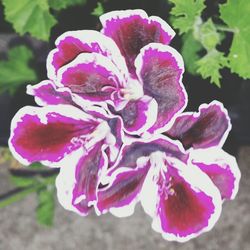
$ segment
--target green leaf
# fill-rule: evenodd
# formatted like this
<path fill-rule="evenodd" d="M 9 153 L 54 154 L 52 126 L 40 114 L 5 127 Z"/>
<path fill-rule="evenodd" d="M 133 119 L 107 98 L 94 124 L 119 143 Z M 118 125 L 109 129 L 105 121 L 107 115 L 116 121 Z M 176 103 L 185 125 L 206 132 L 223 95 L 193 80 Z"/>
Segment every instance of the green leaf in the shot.
<path fill-rule="evenodd" d="M 250 1 L 242 0 L 228 0 L 226 4 L 220 5 L 220 17 L 231 29 L 235 30 L 234 36 L 228 57 L 229 61 L 229 65 L 232 72 L 237 74 L 241 77 L 245 79 L 250 77 L 250 27 L 249 23 L 250 5 Z"/>
<path fill-rule="evenodd" d="M 55 208 L 54 195 L 54 188 L 48 189 L 50 187 L 46 187 L 48 188 L 46 189 L 39 190 L 37 194 L 38 198 L 38 206 L 36 210 L 36 216 L 38 223 L 43 224 L 41 225 L 49 226 L 53 225 L 54 213 Z"/>
<path fill-rule="evenodd" d="M 99 2 L 98 1 L 97 6 L 93 11 L 91 14 L 94 16 L 98 17 L 102 15 L 103 13 L 104 15 L 104 10 L 103 6 L 101 2 Z"/>
<path fill-rule="evenodd" d="M 82 5 L 86 4 L 87 0 L 49 0 L 49 6 L 54 9 L 57 10 L 59 10 L 67 8 L 71 6 L 78 5 Z"/>
<path fill-rule="evenodd" d="M 14 93 L 16 90 L 21 84 L 33 82 L 37 80 L 36 74 L 35 74 L 34 70 L 30 68 L 28 64 L 31 59 L 32 59 L 33 55 L 31 50 L 24 46 L 18 46 L 9 50 L 8 55 L 8 61 L 0 61 L 0 92 L 7 91 L 11 92 L 9 93 Z"/>
<path fill-rule="evenodd" d="M 216 27 L 215 26 L 210 17 L 206 22 L 202 24 L 199 30 L 199 40 L 207 51 L 209 51 L 215 48 L 218 43 L 219 45 L 220 41 L 220 36 L 216 29 Z"/>
<path fill-rule="evenodd" d="M 56 19 L 50 14 L 48 0 L 2 0 L 5 8 L 4 12 L 5 14 L 5 19 L 10 22 L 13 26 L 16 32 L 22 35 L 28 32 L 33 36 L 39 39 L 47 41 L 49 38 L 51 28 L 57 23 Z"/>
<path fill-rule="evenodd" d="M 220 52 L 215 49 L 211 50 L 211 51 L 198 61 L 197 60 L 197 65 L 198 67 L 197 72 L 201 74 L 201 75 L 204 79 L 209 78 L 210 78 L 211 82 L 216 84 L 219 88 L 220 86 L 220 80 L 221 76 L 219 70 L 226 66 L 228 66 L 228 61 L 227 59 L 222 52 Z"/>
<path fill-rule="evenodd" d="M 11 152 L 10 151 L 8 147 L 0 147 L 0 164 L 6 163 L 13 160 L 13 157 Z M 0 67 L 0 75 L 1 73 L 1 66 Z M 1 84 L 0 86 L 0 93 L 1 91 Z M 1 61 L 0 64 L 1 65 Z M 1 82 L 1 78 L 0 80 Z"/>
<path fill-rule="evenodd" d="M 27 187 L 31 186 L 35 184 L 37 184 L 37 180 L 36 179 L 31 177 L 27 177 L 17 176 L 11 175 L 10 178 L 11 181 L 15 186 L 20 187 Z"/>
<path fill-rule="evenodd" d="M 53 221 L 54 211 L 54 202 L 55 184 L 55 180 L 57 175 L 55 175 L 44 177 L 37 176 L 31 177 L 15 176 L 13 175 L 10 177 L 12 182 L 19 188 L 6 194 L 0 195 L 0 208 L 5 207 L 20 200 L 21 200 L 31 193 L 36 192 L 38 197 L 39 204 L 36 211 L 37 213 L 37 219 L 39 223 L 46 225 L 52 225 Z"/>
<path fill-rule="evenodd" d="M 40 162 L 36 162 L 31 164 L 27 167 L 29 168 L 34 169 L 40 169 L 44 167 L 45 166 L 40 163 Z"/>
<path fill-rule="evenodd" d="M 185 33 L 192 29 L 195 23 L 197 18 L 201 15 L 201 13 L 205 7 L 204 0 L 170 0 L 175 6 L 171 9 L 171 14 L 175 16 L 173 20 L 173 26 L 177 29 L 179 29 L 180 33 Z"/>
<path fill-rule="evenodd" d="M 4 197 L 4 198 L 0 196 L 0 208 L 2 208 L 11 205 L 11 204 L 19 201 L 23 199 L 28 195 L 36 191 L 36 187 L 29 187 L 31 188 L 26 188 L 22 189 L 17 192 L 13 193 L 7 197 Z"/>
<path fill-rule="evenodd" d="M 182 37 L 183 45 L 181 51 L 181 53 L 184 59 L 186 70 L 187 68 L 187 71 L 194 75 L 197 74 L 197 69 L 198 67 L 196 63 L 200 57 L 198 54 L 198 52 L 202 50 L 202 46 L 201 45 L 198 41 L 194 39 L 192 34 L 193 33 L 189 32 Z"/>

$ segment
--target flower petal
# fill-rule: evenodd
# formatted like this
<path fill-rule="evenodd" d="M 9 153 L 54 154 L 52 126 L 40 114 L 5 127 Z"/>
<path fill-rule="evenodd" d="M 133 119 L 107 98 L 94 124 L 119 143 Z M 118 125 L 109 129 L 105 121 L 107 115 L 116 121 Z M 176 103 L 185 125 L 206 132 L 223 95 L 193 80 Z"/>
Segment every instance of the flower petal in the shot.
<path fill-rule="evenodd" d="M 75 105 L 72 99 L 70 90 L 67 88 L 59 88 L 57 89 L 55 85 L 52 81 L 48 80 L 46 80 L 34 85 L 28 85 L 27 88 L 27 94 L 34 96 L 35 98 L 36 103 L 41 106 L 52 105 L 62 104 L 66 104 Z"/>
<path fill-rule="evenodd" d="M 78 56 L 75 60 L 63 67 L 58 71 L 58 84 L 69 88 L 72 92 L 72 93 L 76 94 L 82 98 L 83 103 L 87 103 L 88 101 L 91 105 L 93 102 L 98 103 L 111 100 L 111 95 L 113 91 L 115 91 L 124 80 L 118 69 L 115 66 L 110 60 L 103 56 L 98 54 L 93 53 L 91 54 L 82 54 Z"/>
<path fill-rule="evenodd" d="M 143 84 L 144 94 L 155 98 L 158 104 L 158 115 L 156 123 L 151 128 L 148 132 L 152 133 L 156 132 L 160 133 L 165 131 L 170 126 L 169 122 L 176 114 L 180 113 L 185 109 L 187 102 L 187 95 L 184 87 L 182 83 L 182 77 L 184 70 L 183 60 L 180 54 L 172 48 L 166 45 L 157 44 L 153 43 L 146 46 L 142 49 L 135 61 L 137 74 L 140 80 Z"/>
<path fill-rule="evenodd" d="M 81 204 L 86 202 L 87 205 L 90 206 L 96 203 L 97 195 L 97 189 L 100 182 L 101 176 L 107 168 L 108 162 L 107 156 L 104 152 L 106 145 L 103 144 L 103 140 L 94 145 L 92 149 L 87 152 L 79 161 L 77 164 L 75 172 L 75 184 L 73 189 L 73 193 L 72 202 L 75 207 L 81 209 Z"/>
<path fill-rule="evenodd" d="M 103 26 L 103 30 L 101 32 L 107 36 L 112 38 L 116 43 L 120 49 L 122 55 L 125 57 L 128 68 L 131 74 L 134 75 L 135 73 L 134 61 L 136 57 L 139 53 L 141 48 L 150 43 L 155 42 L 159 43 L 168 44 L 171 40 L 174 37 L 175 33 L 169 25 L 165 21 L 158 17 L 153 16 L 149 18 L 146 13 L 142 10 L 124 10 L 122 11 L 113 11 L 105 14 L 100 17 L 100 20 Z"/>
<path fill-rule="evenodd" d="M 70 211 L 72 211 L 79 214 L 79 215 L 83 216 L 87 215 L 90 211 L 92 207 L 88 205 L 86 200 L 83 200 L 77 204 L 77 206 L 73 204 L 72 199 L 73 201 L 73 190 L 76 182 L 75 177 L 76 167 L 78 163 L 79 159 L 81 159 L 86 152 L 82 148 L 74 152 L 73 151 L 73 156 L 69 162 L 62 167 L 60 168 L 60 172 L 57 177 L 56 179 L 57 197 L 60 204 L 66 209 Z"/>
<path fill-rule="evenodd" d="M 132 139 L 128 142 L 129 138 L 124 139 L 124 143 L 117 160 L 114 166 L 110 170 L 108 174 L 110 175 L 118 168 L 136 168 L 135 162 L 141 157 L 149 157 L 152 153 L 157 152 L 163 152 L 167 155 L 171 157 L 175 157 L 186 163 L 188 160 L 189 155 L 185 152 L 180 143 L 172 141 L 172 140 L 162 135 L 157 135 L 150 139 Z"/>
<path fill-rule="evenodd" d="M 109 211 L 116 216 L 121 217 L 130 216 L 134 211 L 135 206 L 138 201 L 139 195 L 145 178 L 150 165 L 148 159 L 144 157 L 143 163 L 139 165 L 135 163 L 138 166 L 134 169 L 124 168 L 120 168 L 111 176 L 110 181 L 108 186 L 103 188 L 98 191 L 98 201 L 96 205 L 96 210 L 97 214 L 101 214 L 105 213 Z"/>
<path fill-rule="evenodd" d="M 49 55 L 47 61 L 47 66 L 48 78 L 51 79 L 56 80 L 57 72 L 61 67 L 67 64 L 77 57 L 81 53 L 98 53 L 102 55 L 111 59 L 124 74 L 127 74 L 127 70 L 125 61 L 123 57 L 122 57 L 118 48 L 114 41 L 99 32 L 90 30 L 80 30 L 78 31 L 72 31 L 66 32 L 59 37 L 56 41 L 56 49 L 52 50 Z"/>
<path fill-rule="evenodd" d="M 125 107 L 122 110 L 117 112 L 123 119 L 124 127 L 125 131 L 130 134 L 134 134 L 139 135 L 144 132 L 148 129 L 155 123 L 157 116 L 157 105 L 156 101 L 152 98 L 148 96 L 145 96 L 137 100 L 133 100 L 129 101 Z"/>
<path fill-rule="evenodd" d="M 219 190 L 221 194 L 222 199 L 234 199 L 238 191 L 241 174 L 237 163 L 235 158 L 227 153 L 221 149 L 217 148 L 210 148 L 208 149 L 203 149 L 193 150 L 190 154 L 190 158 L 193 164 L 197 166 L 204 172 L 209 176 L 215 185 Z"/>
<path fill-rule="evenodd" d="M 53 162 L 58 162 L 73 151 L 83 146 L 83 144 L 92 139 L 90 135 L 95 131 L 100 122 L 75 107 L 68 105 L 59 105 L 55 106 L 48 106 L 40 108 L 38 107 L 30 107 L 28 106 L 20 109 L 13 119 L 11 126 L 11 135 L 9 141 L 9 147 L 16 158 L 25 165 L 27 165 L 32 162 L 41 161 L 46 161 L 48 165 Z"/>
<path fill-rule="evenodd" d="M 123 127 L 121 118 L 119 117 L 116 117 L 112 118 L 107 121 L 110 128 L 110 133 L 106 138 L 106 143 L 109 147 L 106 150 L 106 154 L 108 155 L 109 161 L 110 166 L 114 163 L 117 158 L 123 143 L 124 137 Z"/>
<path fill-rule="evenodd" d="M 172 138 L 180 140 L 185 148 L 191 148 L 189 147 L 198 148 L 206 148 L 214 146 L 222 147 L 226 139 L 231 128 L 230 118 L 229 117 L 227 111 L 219 101 L 214 101 L 209 104 L 202 104 L 199 108 L 199 113 L 184 113 L 178 116 L 170 130 L 165 133 Z"/>
<path fill-rule="evenodd" d="M 143 190 L 141 193 L 141 197 L 142 205 L 148 214 L 153 217 L 153 221 L 152 226 L 154 230 L 161 233 L 164 238 L 171 241 L 173 240 L 183 242 L 195 237 L 202 233 L 210 230 L 214 225 L 220 216 L 222 203 L 218 189 L 214 185 L 208 177 L 200 170 L 197 167 L 184 165 L 183 163 L 176 159 L 171 159 L 167 157 L 167 164 L 165 160 L 161 163 L 166 165 L 166 171 L 161 171 L 157 178 L 151 178 L 156 176 L 148 175 L 147 179 L 144 183 Z M 155 208 L 153 212 L 146 207 L 149 205 Z"/>
<path fill-rule="evenodd" d="M 114 115 L 101 107 L 94 105 L 85 108 L 84 111 L 90 115 L 100 120 L 101 120 L 105 121 L 103 129 L 100 125 L 99 131 L 100 129 L 100 134 L 102 134 L 102 129 L 106 132 L 105 136 L 101 135 L 101 137 L 105 139 L 104 143 L 108 146 L 105 151 L 108 156 L 110 166 L 113 164 L 117 157 L 124 140 L 124 133 L 122 120 L 120 116 L 118 116 Z M 97 135 L 98 131 L 96 134 Z"/>

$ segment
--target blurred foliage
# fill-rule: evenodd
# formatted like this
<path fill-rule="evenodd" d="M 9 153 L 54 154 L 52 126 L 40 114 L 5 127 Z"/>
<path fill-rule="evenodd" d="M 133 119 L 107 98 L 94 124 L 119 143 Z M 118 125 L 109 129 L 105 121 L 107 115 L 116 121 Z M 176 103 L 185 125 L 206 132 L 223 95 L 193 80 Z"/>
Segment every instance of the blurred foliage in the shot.
<path fill-rule="evenodd" d="M 65 9 L 71 6 L 78 5 L 82 5 L 86 4 L 87 0 L 49 0 L 49 5 L 52 9 L 57 10 Z"/>
<path fill-rule="evenodd" d="M 7 56 L 8 60 L 4 61 L 4 60 L 0 61 L 0 93 L 5 91 L 9 91 L 12 95 L 20 85 L 25 83 L 25 84 L 33 82 L 35 82 L 37 79 L 35 71 L 31 68 L 29 63 L 33 57 L 32 51 L 28 48 L 24 46 L 17 46 L 15 47 L 10 49 Z"/>
<path fill-rule="evenodd" d="M 187 70 L 192 74 L 200 74 L 204 79 L 209 78 L 211 82 L 219 86 L 221 77 L 220 70 L 226 67 L 230 68 L 231 72 L 236 74 L 245 79 L 250 77 L 250 28 L 249 23 L 250 1 L 240 0 L 229 0 L 223 4 L 219 4 L 220 16 L 221 21 L 218 22 L 218 17 L 212 16 L 203 21 L 202 14 L 206 10 L 205 0 L 189 0 L 185 1 L 179 0 L 169 0 L 173 5 L 170 19 L 174 28 L 178 29 L 180 34 L 183 34 L 183 44 L 182 51 Z M 227 32 L 233 33 L 233 41 L 225 56 L 224 52 L 218 50 L 218 47 L 226 36 Z M 206 52 L 204 56 L 199 56 L 199 51 L 204 51 Z M 221 22 L 225 22 L 225 26 L 220 25 Z M 209 1 L 206 2 L 209 6 Z M 216 22 L 213 21 L 214 18 Z"/>
<path fill-rule="evenodd" d="M 187 70 L 189 72 L 194 75 L 197 74 L 197 70 L 198 66 L 196 63 L 199 59 L 200 57 L 198 53 L 202 50 L 203 47 L 202 46 L 200 42 L 195 39 L 194 38 L 192 33 L 190 32 L 186 33 L 182 36 L 182 41 L 183 45 L 182 46 L 181 53 L 183 57 L 185 63 L 185 67 Z"/>
<path fill-rule="evenodd" d="M 4 164 L 4 163 L 9 165 L 12 168 L 20 168 L 22 166 L 12 155 L 9 149 L 10 148 L 4 147 L 0 147 L 0 164 Z"/>
<path fill-rule="evenodd" d="M 203 78 L 211 78 L 211 82 L 215 83 L 216 85 L 220 87 L 220 80 L 221 76 L 219 72 L 219 70 L 229 65 L 227 59 L 222 52 L 220 52 L 217 50 L 216 49 L 212 49 L 203 57 L 196 62 L 198 67 L 197 70 L 198 74 L 199 72 Z"/>
<path fill-rule="evenodd" d="M 214 4 L 209 1 L 201 0 L 165 0 L 173 6 L 170 12 L 170 19 L 173 26 L 179 33 L 182 37 L 182 51 L 187 70 L 192 74 L 199 74 L 204 78 L 208 78 L 213 83 L 220 87 L 221 69 L 227 67 L 234 73 L 245 79 L 250 77 L 250 27 L 249 25 L 250 1 L 240 0 L 229 0 L 222 4 L 218 4 L 219 10 L 219 15 L 203 18 L 203 13 L 207 11 L 207 6 Z M 46 41 L 49 40 L 52 27 L 57 23 L 56 17 L 58 12 L 66 9 L 72 6 L 86 4 L 88 0 L 2 0 L 4 8 L 5 19 L 11 23 L 16 32 L 21 35 L 28 33 L 35 38 Z M 26 67 L 27 63 L 31 56 L 31 52 L 26 51 L 27 57 L 24 56 L 25 51 L 23 50 L 22 58 L 17 60 L 25 67 L 12 65 L 17 61 L 10 58 L 10 63 L 0 64 L 0 66 L 4 69 L 0 71 L 0 91 L 8 91 L 13 92 L 22 81 L 35 81 L 34 72 Z M 227 31 L 233 33 L 233 40 L 231 46 L 226 51 L 218 49 L 220 44 L 227 35 Z M 96 6 L 91 14 L 98 17 L 104 13 L 104 6 L 107 1 L 98 1 Z M 206 63 L 213 63 L 218 60 L 213 66 L 209 65 L 209 70 L 204 67 Z M 9 71 L 14 71 L 18 73 L 10 76 Z M 224 21 L 225 25 L 221 25 Z"/>
<path fill-rule="evenodd" d="M 47 0 L 2 0 L 5 8 L 5 16 L 6 20 L 12 23 L 13 27 L 15 31 L 22 35 L 28 32 L 33 36 L 39 39 L 44 40 L 48 40 L 49 38 L 51 28 L 55 25 L 57 21 L 54 17 L 50 12 L 50 7 Z"/>
<path fill-rule="evenodd" d="M 84 4 L 88 1 L 86 0 L 2 0 L 4 7 L 5 19 L 11 23 L 16 32 L 22 35 L 28 32 L 34 37 L 41 40 L 48 41 L 50 36 L 51 29 L 57 22 L 56 17 L 52 14 L 51 9 L 58 10 L 64 9 L 73 5 Z"/>
<path fill-rule="evenodd" d="M 223 21 L 228 25 L 228 27 L 234 31 L 233 41 L 230 49 L 228 57 L 229 61 L 229 66 L 232 72 L 236 73 L 240 76 L 245 79 L 250 77 L 250 24 L 249 26 L 250 20 L 250 1 L 242 0 L 229 0 L 228 2 L 220 6 L 220 16 Z"/>
<path fill-rule="evenodd" d="M 94 16 L 98 17 L 102 15 L 103 13 L 104 15 L 104 10 L 103 6 L 101 2 L 98 2 L 96 7 L 91 14 Z"/>
<path fill-rule="evenodd" d="M 194 24 L 196 20 L 201 14 L 201 13 L 205 7 L 204 0 L 184 0 L 186 1 L 180 0 L 170 0 L 174 5 L 171 11 L 171 13 L 174 17 L 172 22 L 174 27 L 179 30 L 180 34 L 188 32 L 188 31 L 193 29 Z"/>
<path fill-rule="evenodd" d="M 36 193 L 38 203 L 36 211 L 36 218 L 38 223 L 45 226 L 49 226 L 53 225 L 54 214 L 55 206 L 55 179 L 57 174 L 55 171 L 47 172 L 51 170 L 49 170 L 40 163 L 34 163 L 27 167 L 19 166 L 19 168 L 14 170 L 12 169 L 10 172 L 10 181 L 16 188 L 7 193 L 0 196 L 0 208 L 5 207 L 19 201 L 23 199 L 30 194 Z M 4 163 L 6 159 L 8 162 L 13 159 L 7 149 L 0 148 L 0 163 Z M 44 176 L 43 173 L 48 173 Z M 4 151 L 6 152 L 3 154 Z"/>
<path fill-rule="evenodd" d="M 43 189 L 40 189 L 37 193 L 38 201 L 38 205 L 36 211 L 36 217 L 38 222 L 43 225 L 48 226 L 52 226 L 53 224 L 54 215 L 55 205 L 54 197 L 55 195 L 55 186 L 50 185 Z"/>

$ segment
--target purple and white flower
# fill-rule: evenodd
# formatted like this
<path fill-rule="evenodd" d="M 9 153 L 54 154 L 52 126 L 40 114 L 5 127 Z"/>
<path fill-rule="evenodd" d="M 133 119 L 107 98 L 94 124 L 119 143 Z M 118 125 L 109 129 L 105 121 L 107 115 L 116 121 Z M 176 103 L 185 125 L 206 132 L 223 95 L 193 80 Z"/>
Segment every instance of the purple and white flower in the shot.
<path fill-rule="evenodd" d="M 9 142 L 9 146 L 13 154 L 19 161 L 25 165 L 35 162 L 42 162 L 44 165 L 52 167 L 69 167 L 71 171 L 75 172 L 75 177 L 74 198 L 71 205 L 77 206 L 81 212 L 89 210 L 88 204 L 95 199 L 96 191 L 100 181 L 100 177 L 108 166 L 108 162 L 115 161 L 122 143 L 123 132 L 121 128 L 121 122 L 119 117 L 111 117 L 96 108 L 89 110 L 89 114 L 73 106 L 61 104 L 54 106 L 50 105 L 43 107 L 25 107 L 18 111 L 12 121 L 11 134 Z M 86 207 L 77 204 L 86 202 Z"/>
<path fill-rule="evenodd" d="M 238 190 L 240 174 L 235 158 L 223 151 L 221 147 L 231 127 L 227 112 L 219 102 L 213 102 L 208 105 L 201 105 L 199 113 L 179 115 L 172 127 L 166 134 L 171 135 L 174 140 L 159 135 L 155 138 L 140 140 L 136 139 L 124 144 L 116 163 L 108 172 L 106 179 L 108 186 L 99 189 L 97 203 L 95 207 L 98 214 L 109 212 L 119 217 L 127 216 L 133 213 L 136 203 L 140 201 L 144 209 L 153 219 L 152 227 L 158 232 L 162 233 L 163 237 L 169 240 L 186 241 L 202 233 L 211 229 L 219 217 L 223 200 L 228 199 L 234 199 Z"/>
<path fill-rule="evenodd" d="M 168 45 L 175 34 L 168 24 L 158 17 L 148 17 L 143 10 L 129 10 L 125 11 L 116 11 L 105 14 L 100 18 L 103 25 L 101 33 L 94 31 L 77 31 L 67 32 L 60 36 L 56 41 L 57 48 L 50 52 L 47 62 L 48 76 L 59 87 L 68 87 L 72 92 L 72 96 L 79 105 L 84 106 L 96 103 L 103 106 L 111 105 L 110 110 L 123 117 L 126 132 L 132 134 L 140 134 L 147 131 L 151 133 L 164 131 L 168 123 L 176 113 L 180 113 L 186 108 L 187 96 L 182 81 L 182 75 L 184 71 L 183 61 L 179 53 Z"/>
<path fill-rule="evenodd" d="M 56 182 L 58 199 L 64 208 L 85 216 L 93 208 L 98 215 L 109 212 L 120 217 L 132 215 L 137 202 L 141 203 L 146 213 L 153 218 L 152 226 L 155 231 L 160 232 L 165 239 L 183 242 L 211 229 L 219 218 L 224 200 L 234 199 L 238 190 L 240 174 L 235 158 L 221 150 L 231 128 L 230 119 L 223 105 L 217 101 L 201 105 L 198 112 L 183 112 L 187 104 L 187 95 L 182 80 L 184 65 L 181 55 L 169 45 L 175 33 L 166 22 L 155 16 L 150 17 L 142 10 L 111 11 L 100 17 L 103 28 L 100 32 L 87 30 L 66 32 L 56 40 L 56 48 L 51 51 L 47 60 L 48 79 L 34 86 L 27 85 L 27 93 L 33 96 L 40 107 L 25 107 L 18 111 L 12 121 L 9 145 L 14 156 L 25 165 L 39 161 L 50 167 L 61 167 Z"/>

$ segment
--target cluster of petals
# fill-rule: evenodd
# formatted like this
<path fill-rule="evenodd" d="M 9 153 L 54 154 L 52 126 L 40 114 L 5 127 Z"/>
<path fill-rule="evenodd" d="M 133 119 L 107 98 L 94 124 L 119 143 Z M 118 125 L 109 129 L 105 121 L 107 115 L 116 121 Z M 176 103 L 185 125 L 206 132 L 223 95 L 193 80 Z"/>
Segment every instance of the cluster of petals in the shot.
<path fill-rule="evenodd" d="M 219 218 L 224 200 L 234 199 L 238 190 L 240 174 L 235 158 L 223 151 L 222 147 L 231 128 L 230 120 L 227 112 L 221 103 L 217 101 L 201 105 L 198 112 L 183 112 L 187 104 L 187 94 L 182 82 L 184 67 L 182 58 L 178 52 L 168 45 L 175 33 L 167 23 L 158 17 L 148 17 L 143 10 L 126 10 L 107 13 L 100 17 L 103 28 L 100 32 L 88 30 L 65 32 L 56 41 L 56 48 L 50 52 L 47 61 L 48 79 L 34 86 L 28 85 L 27 93 L 34 96 L 36 102 L 40 107 L 25 107 L 18 111 L 12 121 L 9 145 L 13 154 L 21 163 L 28 165 L 33 162 L 40 162 L 50 167 L 60 167 L 60 172 L 56 181 L 58 198 L 63 207 L 84 216 L 93 210 L 99 215 L 109 212 L 120 217 L 133 214 L 136 203 L 140 203 L 147 214 L 153 218 L 152 227 L 166 239 L 183 242 L 211 229 Z"/>

